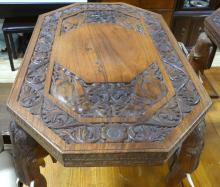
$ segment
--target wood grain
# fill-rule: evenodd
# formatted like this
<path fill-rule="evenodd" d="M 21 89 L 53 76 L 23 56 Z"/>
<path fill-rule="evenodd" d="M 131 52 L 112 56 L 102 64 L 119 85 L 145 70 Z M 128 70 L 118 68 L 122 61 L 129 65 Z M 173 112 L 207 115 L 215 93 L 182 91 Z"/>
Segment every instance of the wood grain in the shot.
<path fill-rule="evenodd" d="M 153 62 L 161 61 L 160 57 L 149 35 L 142 34 L 129 29 L 124 28 L 119 25 L 107 23 L 108 24 L 102 24 L 95 23 L 91 24 L 88 24 L 71 32 L 71 30 L 61 35 L 56 35 L 52 56 L 51 60 L 64 66 L 70 71 L 87 82 L 87 83 L 102 82 L 129 82 L 142 72 Z M 59 27 L 57 33 L 61 32 Z M 143 32 L 147 33 L 149 31 L 145 30 Z M 68 19 L 74 18 L 74 16 Z"/>
<path fill-rule="evenodd" d="M 209 94 L 210 97 L 214 99 L 219 98 L 219 96 L 215 89 L 213 87 L 209 80 L 205 77 L 207 76 L 203 76 L 202 81 L 203 79 L 203 84 L 206 89 L 208 94 Z"/>

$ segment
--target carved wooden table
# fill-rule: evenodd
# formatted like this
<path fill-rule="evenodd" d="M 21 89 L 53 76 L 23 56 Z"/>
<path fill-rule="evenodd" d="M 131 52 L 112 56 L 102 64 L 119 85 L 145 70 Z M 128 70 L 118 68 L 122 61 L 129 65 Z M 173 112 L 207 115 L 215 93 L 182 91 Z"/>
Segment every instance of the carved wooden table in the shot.
<path fill-rule="evenodd" d="M 21 68 L 15 82 L 8 101 L 8 107 L 12 114 L 14 120 L 11 124 L 11 136 L 14 147 L 14 157 L 19 177 L 21 181 L 28 184 L 34 179 L 37 186 L 44 186 L 46 182 L 39 173 L 39 159 L 49 154 L 65 166 L 98 166 L 117 165 L 161 164 L 169 159 L 170 171 L 168 175 L 168 182 L 169 186 L 179 183 L 185 175 L 196 169 L 203 144 L 204 116 L 211 103 L 211 101 L 192 68 L 188 62 L 166 24 L 160 15 L 125 4 L 75 4 L 40 16 L 35 29 Z"/>

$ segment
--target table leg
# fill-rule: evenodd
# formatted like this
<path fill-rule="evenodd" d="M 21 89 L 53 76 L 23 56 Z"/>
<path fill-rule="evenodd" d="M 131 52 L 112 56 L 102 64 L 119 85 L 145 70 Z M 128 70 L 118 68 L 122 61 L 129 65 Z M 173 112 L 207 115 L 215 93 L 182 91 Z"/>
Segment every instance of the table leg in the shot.
<path fill-rule="evenodd" d="M 170 166 L 170 171 L 167 177 L 167 180 L 168 186 L 175 186 L 181 182 L 183 178 L 185 178 L 187 173 L 192 173 L 197 167 L 199 163 L 201 153 L 203 149 L 204 145 L 204 135 L 205 123 L 201 122 L 187 138 L 183 143 L 180 149 L 177 150 L 174 156 L 173 162 Z"/>
<path fill-rule="evenodd" d="M 191 51 L 189 57 L 189 61 L 196 73 L 199 75 L 204 73 L 204 70 L 210 68 L 216 49 L 216 48 L 212 42 L 206 34 L 204 32 L 200 34 L 195 45 Z"/>
<path fill-rule="evenodd" d="M 45 164 L 43 158 L 49 154 L 30 136 L 20 127 L 14 122 L 11 122 L 10 127 L 10 133 L 11 139 L 13 146 L 13 157 L 15 165 L 16 172 L 18 177 L 21 182 L 27 185 L 33 184 L 33 180 L 34 182 L 34 186 L 37 187 L 45 187 L 47 186 L 46 181 L 43 175 L 40 174 L 40 166 L 44 166 Z"/>
<path fill-rule="evenodd" d="M 10 64 L 12 72 L 13 71 L 15 71 L 15 67 L 14 66 L 12 53 L 10 44 L 8 34 L 6 32 L 2 32 L 4 33 L 4 37 L 7 50 Z"/>

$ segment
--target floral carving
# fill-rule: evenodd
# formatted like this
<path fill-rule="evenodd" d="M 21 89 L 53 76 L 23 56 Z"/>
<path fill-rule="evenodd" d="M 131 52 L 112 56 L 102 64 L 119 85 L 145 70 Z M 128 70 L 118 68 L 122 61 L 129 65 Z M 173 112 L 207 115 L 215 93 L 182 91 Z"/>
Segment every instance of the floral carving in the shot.
<path fill-rule="evenodd" d="M 216 14 L 218 15 L 216 15 L 213 17 L 213 21 L 217 27 L 220 27 L 220 15 Z"/>
<path fill-rule="evenodd" d="M 75 119 L 64 112 L 47 99 L 46 98 L 42 108 L 41 118 L 47 126 L 52 129 L 56 133 L 60 135 L 67 143 L 89 143 L 120 142 L 135 142 L 147 140 L 150 141 L 160 141 L 169 133 L 171 129 L 169 128 L 156 126 L 147 122 L 145 123 L 135 123 L 137 124 L 129 123 L 87 123 L 77 122 Z M 145 131 L 141 132 L 141 130 L 142 129 Z"/>
<path fill-rule="evenodd" d="M 143 116 L 145 112 L 147 112 L 152 105 L 161 100 L 165 96 L 167 95 L 167 88 L 160 70 L 157 64 L 153 63 L 145 70 L 134 78 L 131 82 L 127 83 L 95 83 L 89 84 L 74 74 L 70 72 L 59 64 L 55 64 L 52 78 L 52 82 L 50 92 L 53 96 L 82 116 L 91 117 L 113 117 L 117 116 L 120 117 L 139 116 Z M 150 88 L 154 87 L 154 89 Z"/>
<path fill-rule="evenodd" d="M 131 16 L 126 13 L 119 10 L 113 10 L 111 9 L 107 10 L 85 10 L 78 13 L 72 17 L 66 17 L 62 23 L 61 35 L 72 30 L 73 31 L 86 24 L 93 23 L 112 23 L 117 24 L 127 29 L 130 29 L 138 32 L 144 34 L 145 30 L 143 25 L 141 21 L 140 15 L 135 15 Z"/>

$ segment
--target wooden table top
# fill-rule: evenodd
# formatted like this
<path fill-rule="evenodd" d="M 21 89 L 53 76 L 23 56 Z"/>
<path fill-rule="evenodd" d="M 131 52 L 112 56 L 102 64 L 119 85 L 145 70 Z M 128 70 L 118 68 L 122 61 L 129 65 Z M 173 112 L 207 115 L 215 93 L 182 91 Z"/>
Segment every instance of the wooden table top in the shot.
<path fill-rule="evenodd" d="M 156 164 L 161 163 L 168 159 L 187 136 L 198 124 L 211 104 L 211 101 L 192 68 L 179 47 L 177 42 L 161 16 L 155 13 L 122 3 L 108 4 L 89 4 L 74 4 L 40 16 L 37 23 L 31 40 L 25 55 L 24 60 L 15 82 L 8 101 L 8 107 L 19 125 L 27 132 L 54 157 L 66 166 L 130 165 L 147 163 Z"/>

